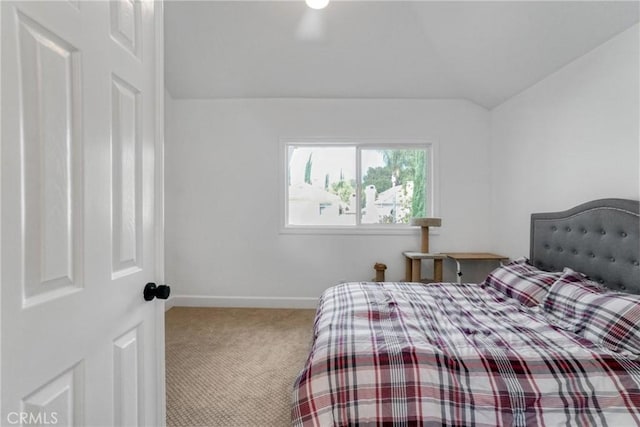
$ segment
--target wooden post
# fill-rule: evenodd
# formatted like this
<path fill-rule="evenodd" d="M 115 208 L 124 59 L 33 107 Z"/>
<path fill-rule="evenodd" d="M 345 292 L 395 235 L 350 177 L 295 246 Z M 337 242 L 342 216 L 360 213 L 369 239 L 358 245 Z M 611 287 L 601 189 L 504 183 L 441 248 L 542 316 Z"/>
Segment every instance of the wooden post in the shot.
<path fill-rule="evenodd" d="M 421 228 L 421 252 L 425 253 L 429 253 L 429 227 L 425 226 Z"/>
<path fill-rule="evenodd" d="M 441 259 L 435 259 L 434 262 L 434 281 L 439 283 L 443 281 L 443 260 Z"/>
<path fill-rule="evenodd" d="M 374 269 L 376 272 L 375 281 L 378 282 L 384 282 L 385 280 L 385 271 L 387 268 L 386 264 L 380 263 L 375 263 L 374 265 Z"/>
<path fill-rule="evenodd" d="M 414 282 L 420 282 L 421 277 L 421 259 L 413 259 L 412 262 L 412 274 L 411 281 Z"/>
<path fill-rule="evenodd" d="M 412 218 L 410 224 L 413 226 L 421 226 L 421 253 L 429 253 L 429 227 L 441 227 L 441 218 Z"/>

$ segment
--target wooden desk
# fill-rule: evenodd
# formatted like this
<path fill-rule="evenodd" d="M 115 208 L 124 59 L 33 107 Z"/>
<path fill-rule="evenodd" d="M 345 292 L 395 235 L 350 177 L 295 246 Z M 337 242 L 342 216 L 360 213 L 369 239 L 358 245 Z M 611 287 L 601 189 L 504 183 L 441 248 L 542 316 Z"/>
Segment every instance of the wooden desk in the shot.
<path fill-rule="evenodd" d="M 439 254 L 418 252 L 402 252 L 406 259 L 405 277 L 405 281 L 429 283 L 432 282 L 443 282 L 443 260 L 447 256 L 443 254 Z M 433 269 L 434 273 L 434 277 L 424 279 L 420 278 L 421 272 L 421 263 L 423 259 L 433 260 L 434 265 Z"/>
<path fill-rule="evenodd" d="M 466 253 L 443 253 L 446 257 L 455 261 L 456 263 L 457 271 L 458 283 L 461 283 L 461 278 L 463 274 L 461 270 L 460 261 L 491 261 L 495 262 L 499 261 L 501 263 L 504 261 L 509 259 L 508 257 L 491 253 Z"/>

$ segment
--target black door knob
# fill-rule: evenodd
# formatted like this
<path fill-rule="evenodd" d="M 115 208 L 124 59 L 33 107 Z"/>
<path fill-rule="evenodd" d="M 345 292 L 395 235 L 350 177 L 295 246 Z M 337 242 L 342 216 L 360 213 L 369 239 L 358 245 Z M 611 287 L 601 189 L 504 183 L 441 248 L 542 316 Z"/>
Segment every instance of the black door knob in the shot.
<path fill-rule="evenodd" d="M 159 299 L 167 299 L 170 294 L 170 287 L 167 285 L 162 285 L 156 286 L 156 283 L 147 283 L 144 289 L 143 295 L 146 301 L 150 301 L 157 297 Z"/>

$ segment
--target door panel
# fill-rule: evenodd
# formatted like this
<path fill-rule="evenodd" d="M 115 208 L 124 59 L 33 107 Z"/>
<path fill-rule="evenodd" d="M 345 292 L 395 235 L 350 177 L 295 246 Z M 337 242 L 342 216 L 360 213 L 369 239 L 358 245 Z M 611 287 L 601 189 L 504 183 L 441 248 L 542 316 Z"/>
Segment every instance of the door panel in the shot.
<path fill-rule="evenodd" d="M 42 2 L 0 2 L 2 43 L 2 92 L 1 203 L 2 246 L 1 353 L 1 424 L 18 424 L 95 425 L 163 425 L 162 410 L 156 402 L 165 389 L 157 368 L 164 363 L 162 301 L 145 302 L 141 296 L 144 285 L 158 278 L 157 253 L 155 192 L 156 136 L 156 77 L 155 3 L 123 0 L 115 2 L 62 0 Z"/>
<path fill-rule="evenodd" d="M 142 352 L 140 340 L 140 325 L 114 340 L 114 417 L 115 425 L 121 426 L 134 425 L 144 425 L 144 412 L 142 394 L 143 383 L 142 374 Z"/>
<path fill-rule="evenodd" d="M 60 425 L 82 425 L 83 417 L 82 368 L 80 364 L 66 371 L 41 387 L 30 395 L 23 399 L 21 411 L 19 416 L 8 416 L 7 420 L 11 425 L 16 418 L 23 417 L 21 421 L 28 420 L 25 424 L 32 424 L 45 425 L 49 424 Z"/>
<path fill-rule="evenodd" d="M 22 177 L 22 195 L 24 223 L 23 245 L 25 253 L 23 272 L 23 305 L 30 305 L 73 292 L 82 286 L 82 184 L 81 165 L 82 151 L 78 126 L 81 122 L 79 90 L 80 85 L 79 56 L 77 49 L 51 31 L 17 11 L 19 71 L 19 96 L 22 121 L 20 146 Z"/>
<path fill-rule="evenodd" d="M 140 262 L 142 258 L 141 195 L 141 186 L 140 115 L 141 99 L 140 91 L 116 75 L 112 75 L 112 131 L 112 217 L 113 265 L 112 278 L 117 278 L 140 271 Z"/>
<path fill-rule="evenodd" d="M 139 57 L 140 39 L 141 15 L 141 5 L 140 1 L 122 0 L 111 1 L 111 35 L 117 41 L 134 56 Z"/>

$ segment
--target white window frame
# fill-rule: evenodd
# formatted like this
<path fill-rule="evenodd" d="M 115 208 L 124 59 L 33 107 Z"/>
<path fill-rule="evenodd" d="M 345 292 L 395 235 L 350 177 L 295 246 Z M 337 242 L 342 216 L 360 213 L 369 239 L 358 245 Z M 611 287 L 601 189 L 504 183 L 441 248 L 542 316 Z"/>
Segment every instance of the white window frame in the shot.
<path fill-rule="evenodd" d="M 439 203 L 438 166 L 438 143 L 424 139 L 388 138 L 383 139 L 357 138 L 305 138 L 280 138 L 280 195 L 279 199 L 281 216 L 280 234 L 341 234 L 404 235 L 415 234 L 415 228 L 407 224 L 361 224 L 360 211 L 360 194 L 362 190 L 362 177 L 360 152 L 364 149 L 427 149 L 427 157 L 425 177 L 427 181 L 425 186 L 428 210 L 425 214 L 429 217 L 437 217 Z M 296 225 L 288 223 L 288 211 L 289 207 L 288 198 L 288 149 L 289 145 L 302 146 L 306 145 L 310 146 L 329 147 L 352 146 L 356 148 L 356 199 L 357 212 L 355 225 Z"/>

